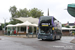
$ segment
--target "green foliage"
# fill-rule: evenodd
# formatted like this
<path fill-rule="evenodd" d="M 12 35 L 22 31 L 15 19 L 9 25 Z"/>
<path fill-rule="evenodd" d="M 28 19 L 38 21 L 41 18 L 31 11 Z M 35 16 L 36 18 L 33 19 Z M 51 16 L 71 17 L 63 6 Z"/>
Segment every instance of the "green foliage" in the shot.
<path fill-rule="evenodd" d="M 65 27 L 64 23 L 63 25 L 62 23 L 62 27 Z"/>
<path fill-rule="evenodd" d="M 10 6 L 9 12 L 11 12 L 12 17 L 28 17 L 26 16 L 30 17 L 31 16 L 35 18 L 38 17 L 43 16 L 43 14 L 42 10 L 37 9 L 39 8 L 34 8 L 30 10 L 27 10 L 27 8 L 22 9 L 18 10 L 17 10 L 16 6 L 12 6 L 11 8 Z"/>
<path fill-rule="evenodd" d="M 11 8 L 10 6 L 9 12 L 11 12 L 12 17 L 15 17 L 17 10 L 16 6 L 12 6 Z"/>
<path fill-rule="evenodd" d="M 29 11 L 29 9 L 28 11 L 25 7 L 24 9 L 20 9 L 20 10 L 16 12 L 16 16 L 19 17 L 25 17 L 30 16 Z"/>
<path fill-rule="evenodd" d="M 71 27 L 74 28 L 75 28 L 75 26 Z"/>
<path fill-rule="evenodd" d="M 0 26 L 0 30 L 2 30 L 2 26 Z"/>
<path fill-rule="evenodd" d="M 71 32 L 75 34 L 75 31 L 73 31 Z"/>
<path fill-rule="evenodd" d="M 67 25 L 67 26 L 64 27 L 69 28 L 71 27 Z"/>
<path fill-rule="evenodd" d="M 66 25 L 62 24 L 62 27 L 70 28 L 70 26 L 68 25 L 64 26 Z"/>
<path fill-rule="evenodd" d="M 0 29 L 1 31 L 4 27 L 5 26 L 6 26 L 10 23 L 4 23 L 6 24 L 1 24 Z"/>
<path fill-rule="evenodd" d="M 38 17 L 43 16 L 43 12 L 40 10 L 36 8 L 34 8 L 30 10 L 30 12 L 31 16 L 35 18 Z"/>
<path fill-rule="evenodd" d="M 13 24 L 22 23 L 24 22 L 14 19 L 12 19 L 14 20 L 9 22 L 9 23 L 15 25 Z"/>
<path fill-rule="evenodd" d="M 3 27 L 4 29 L 4 24 L 1 24 L 1 31 L 2 29 Z"/>

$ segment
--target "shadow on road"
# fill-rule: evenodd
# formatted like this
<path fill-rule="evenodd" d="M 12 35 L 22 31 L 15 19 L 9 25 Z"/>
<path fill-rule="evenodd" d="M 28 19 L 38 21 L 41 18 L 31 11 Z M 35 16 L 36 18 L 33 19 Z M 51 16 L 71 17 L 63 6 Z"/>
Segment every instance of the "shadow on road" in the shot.
<path fill-rule="evenodd" d="M 47 40 L 38 40 L 41 41 L 48 41 L 52 42 L 55 41 L 59 41 L 57 40 L 51 40 L 45 39 Z"/>

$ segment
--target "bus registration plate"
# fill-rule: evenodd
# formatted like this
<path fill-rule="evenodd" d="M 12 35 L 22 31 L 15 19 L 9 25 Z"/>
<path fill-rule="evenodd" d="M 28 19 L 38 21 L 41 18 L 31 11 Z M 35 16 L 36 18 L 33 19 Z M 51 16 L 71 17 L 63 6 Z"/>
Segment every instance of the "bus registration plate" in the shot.
<path fill-rule="evenodd" d="M 44 26 L 49 26 L 47 25 L 41 25 Z"/>

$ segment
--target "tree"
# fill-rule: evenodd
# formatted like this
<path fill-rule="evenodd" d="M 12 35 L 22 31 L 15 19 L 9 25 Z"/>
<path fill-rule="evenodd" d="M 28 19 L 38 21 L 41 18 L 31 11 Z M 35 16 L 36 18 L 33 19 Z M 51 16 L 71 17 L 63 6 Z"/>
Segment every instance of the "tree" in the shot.
<path fill-rule="evenodd" d="M 2 30 L 2 26 L 0 26 L 0 30 Z"/>
<path fill-rule="evenodd" d="M 24 22 L 14 19 L 12 20 L 15 20 L 8 23 L 11 24 L 23 23 Z"/>
<path fill-rule="evenodd" d="M 69 28 L 71 27 L 67 25 L 67 26 L 64 27 Z"/>
<path fill-rule="evenodd" d="M 22 23 L 22 22 L 13 18 L 20 17 L 20 13 L 17 9 L 16 6 L 12 6 L 11 8 L 10 6 L 9 12 L 11 12 L 11 16 L 12 16 L 9 23 L 12 24 L 16 24 L 19 23 L 17 22 Z"/>
<path fill-rule="evenodd" d="M 62 23 L 62 27 L 65 27 L 64 23 L 63 25 Z"/>
<path fill-rule="evenodd" d="M 9 12 L 11 12 L 12 17 L 16 17 L 16 14 L 17 10 L 16 6 L 12 6 L 11 8 L 10 6 Z"/>
<path fill-rule="evenodd" d="M 30 17 L 31 16 L 35 18 L 37 17 L 40 18 L 38 17 L 43 16 L 43 14 L 42 10 L 40 10 L 36 8 L 30 9 L 32 10 L 27 10 L 27 8 L 22 9 L 18 10 L 17 10 L 16 6 L 12 6 L 11 8 L 10 6 L 9 13 L 10 11 L 12 18 L 11 16 L 10 22 L 11 24 L 15 24 L 19 22 L 22 22 L 13 18 L 20 17 Z"/>
<path fill-rule="evenodd" d="M 30 17 L 31 16 L 35 18 L 38 17 L 43 16 L 43 14 L 42 10 L 37 9 L 39 8 L 34 8 L 30 10 L 27 10 L 27 8 L 22 9 L 18 10 L 17 10 L 16 6 L 12 6 L 11 8 L 10 6 L 9 12 L 11 12 L 12 18 L 17 17 L 28 17 L 26 16 Z"/>
<path fill-rule="evenodd" d="M 29 13 L 29 9 L 28 11 L 25 7 L 24 9 L 21 9 L 19 10 L 17 15 L 20 17 L 25 17 L 30 16 Z"/>
<path fill-rule="evenodd" d="M 31 16 L 35 18 L 38 17 L 43 16 L 43 14 L 42 10 L 36 9 L 38 8 L 34 8 L 30 10 L 30 12 Z"/>
<path fill-rule="evenodd" d="M 4 23 L 6 24 L 1 24 L 0 29 L 1 31 L 4 27 L 5 26 L 6 26 L 10 23 Z"/>

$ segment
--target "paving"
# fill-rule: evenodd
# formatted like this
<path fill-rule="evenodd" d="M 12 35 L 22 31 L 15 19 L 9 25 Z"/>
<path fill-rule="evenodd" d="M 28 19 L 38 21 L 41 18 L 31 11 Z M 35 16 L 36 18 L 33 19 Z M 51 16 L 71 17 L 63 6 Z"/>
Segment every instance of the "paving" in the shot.
<path fill-rule="evenodd" d="M 1 40 L 0 41 L 0 50 L 75 50 L 75 44 L 69 42 L 73 39 L 75 38 L 73 37 L 63 36 L 61 40 L 58 40 L 54 41 L 48 40 L 42 41 L 41 39 L 33 38 L 22 38 L 12 37 L 4 36 L 0 36 Z"/>
<path fill-rule="evenodd" d="M 74 37 L 75 36 L 63 36 L 61 40 L 61 42 L 68 43 L 70 43 L 72 39 L 73 41 Z M 59 40 L 59 42 L 60 42 L 60 41 Z"/>
<path fill-rule="evenodd" d="M 75 39 L 74 39 L 69 42 L 71 43 L 75 43 Z"/>
<path fill-rule="evenodd" d="M 27 35 L 29 36 L 25 35 L 5 35 L 3 36 L 12 37 L 23 38 L 36 38 L 38 36 L 36 35 Z"/>

